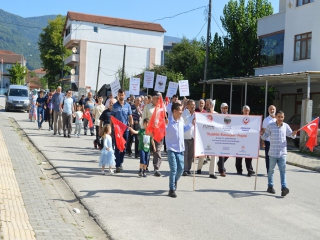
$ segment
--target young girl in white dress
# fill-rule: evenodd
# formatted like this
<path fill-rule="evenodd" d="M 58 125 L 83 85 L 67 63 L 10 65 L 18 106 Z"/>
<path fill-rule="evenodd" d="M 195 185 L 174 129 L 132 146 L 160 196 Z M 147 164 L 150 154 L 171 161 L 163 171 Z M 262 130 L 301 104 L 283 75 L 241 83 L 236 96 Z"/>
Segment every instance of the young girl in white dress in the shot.
<path fill-rule="evenodd" d="M 102 167 L 101 173 L 104 175 L 105 175 L 105 170 L 104 172 L 105 167 L 108 167 L 109 169 L 109 173 L 112 174 L 114 173 L 112 169 L 115 165 L 115 159 L 114 152 L 112 146 L 111 130 L 111 126 L 108 124 L 102 128 L 102 133 L 101 133 L 103 145 L 102 143 L 102 147 L 99 164 L 99 167 Z"/>

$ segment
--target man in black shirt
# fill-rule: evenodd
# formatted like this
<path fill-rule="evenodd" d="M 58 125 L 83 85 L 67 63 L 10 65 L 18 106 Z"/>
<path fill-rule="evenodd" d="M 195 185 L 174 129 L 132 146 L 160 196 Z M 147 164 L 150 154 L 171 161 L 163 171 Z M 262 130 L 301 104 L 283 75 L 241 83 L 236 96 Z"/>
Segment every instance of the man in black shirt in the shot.
<path fill-rule="evenodd" d="M 135 98 L 134 103 L 135 104 L 131 105 L 132 114 L 133 122 L 133 126 L 132 128 L 137 131 L 140 129 L 140 120 L 142 115 L 141 106 L 141 99 L 142 98 L 139 97 Z M 138 149 L 139 143 L 139 139 L 138 135 L 130 133 L 128 137 L 127 147 L 126 151 L 130 157 L 132 156 L 132 152 L 131 147 L 132 147 L 133 137 L 135 140 L 135 158 L 139 158 L 139 153 Z"/>

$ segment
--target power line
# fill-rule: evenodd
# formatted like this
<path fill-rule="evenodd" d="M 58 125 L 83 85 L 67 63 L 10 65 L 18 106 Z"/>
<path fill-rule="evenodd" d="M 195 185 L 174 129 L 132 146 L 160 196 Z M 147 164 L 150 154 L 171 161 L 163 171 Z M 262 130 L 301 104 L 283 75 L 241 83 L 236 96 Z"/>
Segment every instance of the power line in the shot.
<path fill-rule="evenodd" d="M 223 36 L 225 36 L 225 35 L 222 30 L 221 28 L 212 14 L 211 15 L 214 20 L 216 24 L 220 30 Z"/>
<path fill-rule="evenodd" d="M 205 22 L 198 33 L 195 38 L 196 39 L 203 29 L 204 25 L 205 26 L 207 22 L 207 19 Z"/>

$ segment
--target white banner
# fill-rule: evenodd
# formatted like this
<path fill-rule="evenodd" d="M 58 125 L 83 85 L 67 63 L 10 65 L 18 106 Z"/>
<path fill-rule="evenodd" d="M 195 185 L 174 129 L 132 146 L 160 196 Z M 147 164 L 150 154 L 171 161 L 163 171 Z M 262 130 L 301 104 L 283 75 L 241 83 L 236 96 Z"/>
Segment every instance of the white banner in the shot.
<path fill-rule="evenodd" d="M 223 156 L 249 158 L 259 158 L 260 137 L 261 121 L 261 116 L 239 115 L 211 114 L 212 113 L 196 113 L 195 136 L 195 156 Z"/>
<path fill-rule="evenodd" d="M 113 97 L 116 97 L 118 94 L 118 90 L 121 88 L 120 83 L 118 79 L 114 80 L 116 81 L 110 83 L 110 87 L 112 92 Z"/>
<path fill-rule="evenodd" d="M 190 95 L 189 90 L 189 85 L 188 80 L 180 80 L 179 83 L 179 89 L 180 97 L 183 96 L 188 96 Z"/>
<path fill-rule="evenodd" d="M 134 78 L 132 77 L 130 78 L 129 93 L 135 95 L 139 95 L 140 93 L 140 78 Z"/>
<path fill-rule="evenodd" d="M 154 82 L 154 72 L 146 71 L 144 74 L 144 80 L 143 87 L 146 88 L 153 88 Z"/>
<path fill-rule="evenodd" d="M 178 87 L 178 83 L 174 82 L 169 82 L 169 83 L 166 96 L 170 98 L 172 98 L 173 95 L 176 95 Z"/>
<path fill-rule="evenodd" d="M 158 75 L 157 74 L 155 86 L 154 90 L 160 92 L 165 92 L 166 82 L 167 78 L 166 76 Z"/>

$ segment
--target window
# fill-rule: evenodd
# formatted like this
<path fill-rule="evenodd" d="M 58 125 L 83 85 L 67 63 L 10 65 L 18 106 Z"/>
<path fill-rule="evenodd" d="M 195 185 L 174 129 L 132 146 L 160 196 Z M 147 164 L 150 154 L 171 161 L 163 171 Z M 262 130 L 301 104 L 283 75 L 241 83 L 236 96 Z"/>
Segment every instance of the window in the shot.
<path fill-rule="evenodd" d="M 259 67 L 278 65 L 283 64 L 284 43 L 284 32 L 279 32 L 281 33 L 278 33 L 263 37 L 260 37 L 259 42 L 260 46 L 259 61 Z"/>
<path fill-rule="evenodd" d="M 98 33 L 98 27 L 94 27 L 94 32 Z"/>
<path fill-rule="evenodd" d="M 65 36 L 68 36 L 70 34 L 71 30 L 71 25 L 66 29 L 65 34 Z"/>
<path fill-rule="evenodd" d="M 303 33 L 305 34 L 297 35 L 295 37 L 295 51 L 294 60 L 297 61 L 297 60 L 310 59 L 311 57 L 311 47 L 312 33 Z"/>
<path fill-rule="evenodd" d="M 313 0 L 297 0 L 297 6 L 301 6 L 305 4 L 307 4 L 315 1 Z"/>

